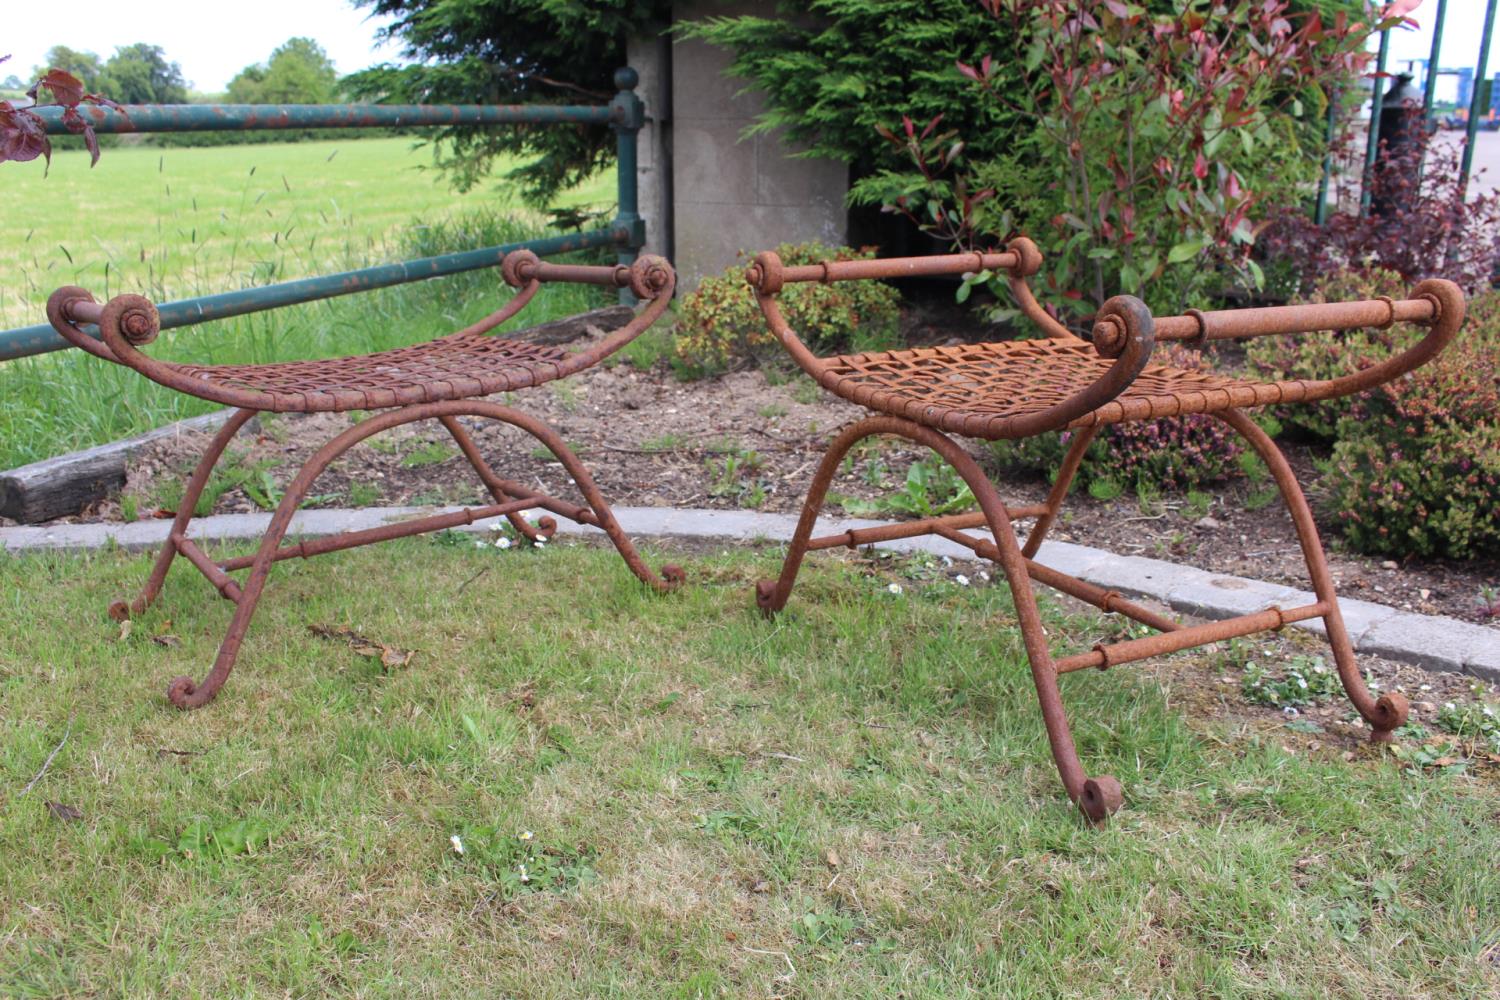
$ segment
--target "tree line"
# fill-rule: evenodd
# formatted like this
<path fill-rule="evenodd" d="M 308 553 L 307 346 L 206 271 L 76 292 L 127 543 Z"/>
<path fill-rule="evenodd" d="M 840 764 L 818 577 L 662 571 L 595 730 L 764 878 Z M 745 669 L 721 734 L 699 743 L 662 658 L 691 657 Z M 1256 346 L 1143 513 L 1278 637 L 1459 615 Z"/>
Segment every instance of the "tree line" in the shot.
<path fill-rule="evenodd" d="M 119 47 L 107 60 L 94 53 L 57 45 L 47 51 L 43 65 L 34 69 L 31 80 L 40 79 L 50 69 L 60 69 L 82 80 L 86 92 L 101 94 L 121 104 L 170 104 L 222 102 L 241 104 L 325 104 L 348 100 L 337 72 L 326 51 L 312 38 L 294 37 L 277 47 L 266 61 L 246 66 L 230 80 L 225 94 L 191 93 L 178 63 L 170 60 L 162 47 L 144 42 Z M 169 146 L 190 146 L 293 141 L 338 135 L 350 138 L 348 131 L 310 130 L 259 132 L 161 133 L 142 137 L 142 141 Z M 20 90 L 30 84 L 12 76 L 0 82 L 4 88 Z M 58 148 L 68 148 L 78 140 L 59 136 Z"/>

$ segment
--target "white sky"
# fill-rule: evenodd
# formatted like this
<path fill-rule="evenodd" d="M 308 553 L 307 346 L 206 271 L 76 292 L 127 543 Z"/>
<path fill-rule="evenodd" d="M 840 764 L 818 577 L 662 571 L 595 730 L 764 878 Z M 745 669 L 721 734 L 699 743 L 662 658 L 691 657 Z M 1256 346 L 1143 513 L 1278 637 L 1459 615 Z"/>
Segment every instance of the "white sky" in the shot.
<path fill-rule="evenodd" d="M 1472 67 L 1479 63 L 1479 38 L 1485 29 L 1485 0 L 1448 0 L 1448 10 L 1443 17 L 1443 50 L 1439 55 L 1439 64 L 1445 69 L 1457 69 L 1461 66 Z M 1437 0 L 1422 0 L 1422 5 L 1408 15 L 1422 26 L 1413 30 L 1399 27 L 1391 37 L 1391 70 L 1400 69 L 1403 58 L 1427 58 L 1433 47 L 1433 22 L 1437 17 Z M 1497 15 L 1496 30 L 1490 44 L 1490 72 L 1493 76 L 1500 67 L 1500 15 Z M 1371 42 L 1371 49 L 1376 48 L 1377 42 Z"/>
<path fill-rule="evenodd" d="M 0 79 L 13 73 L 25 80 L 52 46 L 60 44 L 108 58 L 118 46 L 141 42 L 162 46 L 169 60 L 179 63 L 191 88 L 206 92 L 222 92 L 233 77 L 247 65 L 266 61 L 275 48 L 293 36 L 313 37 L 329 54 L 341 75 L 384 61 L 400 61 L 398 46 L 376 47 L 376 33 L 382 22 L 368 18 L 368 10 L 355 9 L 350 0 L 72 0 L 60 8 L 66 16 L 50 16 L 48 5 L 22 0 L 0 0 L 0 10 L 10 14 L 0 19 L 0 54 L 13 57 L 0 65 Z"/>
<path fill-rule="evenodd" d="M 341 75 L 383 61 L 399 61 L 396 47 L 376 48 L 375 35 L 380 24 L 344 0 L 69 0 L 66 17 L 49 17 L 45 5 L 27 3 L 24 16 L 0 18 L 0 55 L 11 54 L 14 58 L 0 66 L 0 78 L 13 73 L 25 79 L 52 45 L 63 44 L 108 58 L 117 46 L 142 41 L 162 46 L 170 59 L 179 63 L 192 88 L 207 92 L 223 91 L 231 78 L 247 65 L 265 61 L 276 46 L 297 35 L 312 37 L 328 51 Z M 1448 0 L 1440 65 L 1445 68 L 1476 65 L 1486 0 Z M 1401 69 L 1401 59 L 1428 57 L 1438 0 L 1425 0 L 1410 16 L 1422 26 L 1416 30 L 1398 30 L 1391 40 L 1390 70 Z M 1491 46 L 1490 73 L 1500 71 L 1500 40 Z M 0 9 L 20 7 L 20 0 L 0 0 Z M 1440 94 L 1456 85 L 1447 77 L 1440 83 Z"/>

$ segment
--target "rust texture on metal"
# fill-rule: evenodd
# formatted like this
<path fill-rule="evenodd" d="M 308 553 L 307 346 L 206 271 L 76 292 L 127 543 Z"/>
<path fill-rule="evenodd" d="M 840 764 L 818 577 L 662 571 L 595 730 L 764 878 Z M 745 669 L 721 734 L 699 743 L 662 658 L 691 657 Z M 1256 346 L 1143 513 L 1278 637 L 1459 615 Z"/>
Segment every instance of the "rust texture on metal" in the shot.
<path fill-rule="evenodd" d="M 1248 407 L 1328 399 L 1368 389 L 1403 375 L 1432 358 L 1456 337 L 1464 318 L 1465 300 L 1456 284 L 1438 279 L 1420 282 L 1407 298 L 1205 312 L 1158 318 L 1136 297 L 1109 299 L 1092 322 L 1091 339 L 1080 338 L 1043 310 L 1026 283 L 1042 263 L 1034 243 L 1018 238 L 1004 252 L 785 267 L 774 253 L 760 253 L 746 272 L 769 328 L 796 362 L 825 389 L 875 412 L 843 430 L 830 445 L 815 475 L 778 579 L 758 582 L 755 599 L 765 614 L 785 607 L 806 552 L 932 534 L 957 542 L 1000 566 L 1009 585 L 1054 759 L 1066 792 L 1091 822 L 1100 823 L 1121 806 L 1124 792 L 1112 776 L 1088 777 L 1077 754 L 1058 688 L 1058 676 L 1078 670 L 1110 667 L 1320 617 L 1344 688 L 1377 742 L 1386 742 L 1407 717 L 1408 704 L 1399 694 L 1371 695 L 1358 668 L 1312 514 L 1292 469 L 1270 438 L 1242 411 Z M 1068 574 L 1041 565 L 1032 558 L 1057 517 L 1088 446 L 1103 425 L 1209 413 L 1240 435 L 1267 464 L 1293 521 L 1316 601 L 1302 607 L 1273 607 L 1217 622 L 1187 625 Z M 1018 307 L 1046 336 L 1042 339 L 818 357 L 803 344 L 781 310 L 777 295 L 789 283 L 977 272 L 1004 271 Z M 815 536 L 826 494 L 847 452 L 874 435 L 897 435 L 933 451 L 950 464 L 973 492 L 981 511 Z M 1426 334 L 1403 352 L 1367 369 L 1333 379 L 1266 382 L 1150 363 L 1155 342 L 1177 341 L 1199 346 L 1211 340 L 1338 331 L 1400 323 L 1427 327 Z M 1045 504 L 1008 508 L 968 451 L 954 438 L 1013 439 L 1068 430 L 1074 435 Z M 1155 630 L 1153 635 L 1098 645 L 1086 652 L 1054 659 L 1037 609 L 1034 582 L 1051 587 L 1105 611 L 1124 615 Z M 1036 518 L 1023 544 L 1017 539 L 1012 521 Z M 965 533 L 987 527 L 989 537 Z"/>
<path fill-rule="evenodd" d="M 623 120 L 623 110 L 610 105 L 392 105 L 336 104 L 239 105 L 235 104 L 165 105 L 145 104 L 110 107 L 83 105 L 75 110 L 99 133 L 289 130 L 316 128 L 352 128 L 515 125 L 522 124 L 612 124 Z M 64 109 L 48 107 L 37 111 L 48 134 L 63 135 L 74 132 L 65 118 Z"/>
<path fill-rule="evenodd" d="M 420 345 L 362 356 L 310 362 L 225 366 L 182 365 L 155 360 L 138 349 L 150 345 L 161 328 L 154 304 L 139 295 L 120 295 L 101 305 L 83 288 L 62 287 L 49 298 L 48 315 L 58 332 L 78 347 L 105 360 L 124 365 L 174 390 L 238 408 L 209 444 L 187 484 L 168 536 L 140 593 L 133 601 L 112 603 L 110 615 L 121 620 L 143 612 L 160 594 L 170 565 L 179 554 L 199 570 L 223 598 L 237 605 L 213 666 L 201 683 L 183 675 L 170 682 L 167 698 L 179 708 L 196 708 L 213 699 L 232 671 L 273 564 L 504 516 L 518 533 L 534 542 L 549 539 L 558 527 L 555 517 L 545 515 L 533 526 L 522 513 L 537 508 L 603 530 L 637 578 L 658 591 L 674 590 L 684 578 L 681 568 L 665 565 L 658 575 L 647 566 L 617 522 L 588 470 L 552 427 L 516 409 L 476 397 L 544 384 L 593 366 L 647 329 L 666 310 L 675 286 L 675 273 L 663 258 L 644 256 L 629 266 L 552 265 L 523 249 L 506 256 L 501 275 L 517 292 L 505 306 L 467 328 Z M 283 544 L 295 513 L 327 465 L 366 438 L 405 424 L 435 419 L 449 432 L 495 502 L 312 540 Z M 194 509 L 228 443 L 256 413 L 353 410 L 379 410 L 331 439 L 306 461 L 287 488 L 253 556 L 214 559 L 187 536 Z M 545 282 L 582 282 L 627 289 L 646 302 L 630 323 L 582 351 L 573 353 L 494 335 L 491 330 L 523 309 Z M 554 497 L 496 473 L 484 458 L 461 418 L 476 418 L 506 423 L 532 436 L 559 461 L 583 498 L 581 504 Z M 97 323 L 103 339 L 96 341 L 78 328 L 80 323 Z M 247 569 L 243 581 L 229 575 Z"/>

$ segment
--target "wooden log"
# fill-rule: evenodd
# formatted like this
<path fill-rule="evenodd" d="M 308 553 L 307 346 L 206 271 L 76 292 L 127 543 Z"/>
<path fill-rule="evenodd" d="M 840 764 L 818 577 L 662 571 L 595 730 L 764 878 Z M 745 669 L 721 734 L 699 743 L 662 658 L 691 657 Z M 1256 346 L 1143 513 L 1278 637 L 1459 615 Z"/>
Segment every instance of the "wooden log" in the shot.
<path fill-rule="evenodd" d="M 530 328 L 500 335 L 510 338 L 550 346 L 563 345 L 582 338 L 592 332 L 606 334 L 626 325 L 634 316 L 634 309 L 624 305 L 614 305 L 573 316 L 551 321 Z"/>
<path fill-rule="evenodd" d="M 228 409 L 177 422 L 138 436 L 44 460 L 0 473 L 0 516 L 28 525 L 78 513 L 90 505 L 119 491 L 125 483 L 127 461 L 134 454 L 152 442 L 188 432 L 212 432 L 222 425 L 233 411 Z"/>

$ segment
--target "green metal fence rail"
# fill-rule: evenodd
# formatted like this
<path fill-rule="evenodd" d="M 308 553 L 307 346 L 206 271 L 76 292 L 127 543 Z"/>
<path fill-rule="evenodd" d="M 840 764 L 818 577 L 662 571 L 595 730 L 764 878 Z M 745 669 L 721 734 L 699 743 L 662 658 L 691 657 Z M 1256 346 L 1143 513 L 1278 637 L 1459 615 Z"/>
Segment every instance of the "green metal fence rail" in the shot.
<path fill-rule="evenodd" d="M 453 253 L 182 300 L 159 305 L 163 330 L 499 265 L 506 253 L 526 247 L 541 256 L 591 248 L 616 247 L 620 263 L 630 264 L 645 241 L 645 222 L 640 215 L 636 181 L 638 133 L 644 122 L 644 105 L 634 92 L 639 76 L 629 67 L 616 71 L 614 79 L 619 92 L 607 106 L 528 105 L 514 106 L 412 105 L 128 105 L 120 112 L 104 108 L 79 108 L 99 132 L 159 132 L 463 125 L 486 126 L 517 124 L 606 124 L 617 131 L 617 216 L 607 228 Z M 0 331 L 0 362 L 70 348 L 48 323 Z M 50 134 L 69 134 L 58 109 L 38 109 Z"/>

